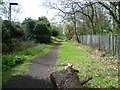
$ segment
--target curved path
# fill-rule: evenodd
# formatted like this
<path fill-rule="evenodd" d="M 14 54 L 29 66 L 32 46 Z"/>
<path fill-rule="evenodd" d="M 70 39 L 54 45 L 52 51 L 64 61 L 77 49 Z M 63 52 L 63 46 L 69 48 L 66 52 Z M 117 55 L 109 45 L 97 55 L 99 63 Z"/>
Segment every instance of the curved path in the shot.
<path fill-rule="evenodd" d="M 58 51 L 60 44 L 61 46 L 61 41 L 60 41 L 56 43 L 55 44 L 51 49 L 46 55 L 41 57 L 37 57 L 36 59 L 30 61 L 33 63 L 32 66 L 32 67 L 29 72 L 28 72 L 23 75 L 16 76 L 17 78 L 18 79 L 14 80 L 9 81 L 5 86 L 4 84 L 4 88 L 47 88 L 50 81 L 49 77 L 52 72 L 53 71 L 54 71 L 52 67 L 53 67 L 58 58 Z"/>

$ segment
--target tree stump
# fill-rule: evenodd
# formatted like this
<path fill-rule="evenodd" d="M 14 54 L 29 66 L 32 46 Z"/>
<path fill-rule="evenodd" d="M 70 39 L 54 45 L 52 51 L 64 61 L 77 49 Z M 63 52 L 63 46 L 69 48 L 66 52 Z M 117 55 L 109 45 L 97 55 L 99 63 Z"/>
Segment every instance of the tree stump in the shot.
<path fill-rule="evenodd" d="M 89 80 L 93 78 L 91 77 L 85 77 L 80 81 L 79 82 L 79 78 L 77 74 L 79 71 L 72 68 L 73 65 L 71 64 L 69 64 L 65 67 L 66 68 L 60 71 L 53 72 L 50 76 L 50 79 L 52 83 L 55 88 L 82 88 L 82 85 L 89 81 Z"/>

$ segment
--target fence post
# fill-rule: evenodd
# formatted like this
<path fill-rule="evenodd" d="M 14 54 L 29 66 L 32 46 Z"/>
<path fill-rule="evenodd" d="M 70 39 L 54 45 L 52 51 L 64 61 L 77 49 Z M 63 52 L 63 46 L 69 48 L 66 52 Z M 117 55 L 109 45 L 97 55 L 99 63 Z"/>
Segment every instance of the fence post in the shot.
<path fill-rule="evenodd" d="M 114 39 L 114 34 L 112 34 L 112 51 L 113 57 L 115 55 L 114 50 L 115 50 Z"/>
<path fill-rule="evenodd" d="M 92 34 L 89 36 L 91 37 L 90 40 L 91 41 L 90 45 L 92 46 L 93 42 L 92 44 Z"/>
<path fill-rule="evenodd" d="M 99 40 L 98 47 L 100 51 L 100 33 L 99 35 L 99 39 L 98 37 Z"/>
<path fill-rule="evenodd" d="M 111 35 L 109 35 L 109 51 L 110 49 L 110 45 L 111 45 L 110 41 Z"/>
<path fill-rule="evenodd" d="M 113 36 L 115 37 L 114 39 L 115 43 L 114 41 L 115 44 L 115 47 L 114 52 L 116 56 L 117 52 L 117 37 L 118 35 Z"/>
<path fill-rule="evenodd" d="M 118 33 L 117 36 L 117 53 L 119 60 L 120 58 L 120 33 Z"/>

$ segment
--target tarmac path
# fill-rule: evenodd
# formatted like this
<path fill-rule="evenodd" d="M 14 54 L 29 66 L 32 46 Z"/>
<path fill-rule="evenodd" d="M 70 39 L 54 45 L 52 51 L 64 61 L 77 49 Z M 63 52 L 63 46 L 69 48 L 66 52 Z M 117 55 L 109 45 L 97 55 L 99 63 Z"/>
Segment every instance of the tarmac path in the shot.
<path fill-rule="evenodd" d="M 55 43 L 48 53 L 45 55 L 41 57 L 38 57 L 30 61 L 30 62 L 34 63 L 32 65 L 32 67 L 29 72 L 26 73 L 22 75 L 16 76 L 18 78 L 14 80 L 10 80 L 6 85 L 3 85 L 3 88 L 47 88 L 48 86 L 49 81 L 50 83 L 50 79 L 49 77 L 52 72 L 56 70 L 53 69 L 53 67 L 55 64 L 58 58 L 58 51 L 60 44 L 61 46 L 61 41 L 60 41 L 56 43 Z"/>

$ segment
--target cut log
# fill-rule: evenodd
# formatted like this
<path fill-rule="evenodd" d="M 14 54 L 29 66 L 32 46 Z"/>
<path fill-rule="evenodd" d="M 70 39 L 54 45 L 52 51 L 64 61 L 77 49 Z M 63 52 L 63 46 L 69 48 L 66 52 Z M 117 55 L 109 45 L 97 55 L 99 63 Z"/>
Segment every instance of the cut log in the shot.
<path fill-rule="evenodd" d="M 68 64 L 68 66 L 64 67 L 66 68 L 60 71 L 53 72 L 50 76 L 50 79 L 54 87 L 59 88 L 82 88 L 82 85 L 89 81 L 89 80 L 93 78 L 91 77 L 85 77 L 80 81 L 79 82 L 79 78 L 77 74 L 78 72 L 79 71 L 74 69 L 73 70 L 72 65 Z"/>

